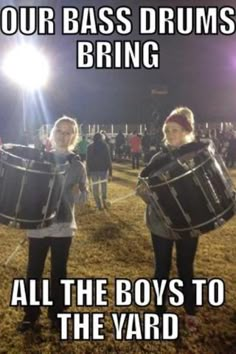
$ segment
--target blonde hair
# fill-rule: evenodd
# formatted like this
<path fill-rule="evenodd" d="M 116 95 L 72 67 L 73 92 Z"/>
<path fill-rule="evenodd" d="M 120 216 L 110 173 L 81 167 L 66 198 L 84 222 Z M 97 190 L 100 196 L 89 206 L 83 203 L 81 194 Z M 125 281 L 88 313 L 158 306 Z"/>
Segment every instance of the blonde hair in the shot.
<path fill-rule="evenodd" d="M 179 115 L 185 117 L 192 129 L 193 130 L 186 135 L 186 143 L 189 143 L 194 141 L 195 139 L 195 124 L 194 115 L 192 111 L 192 110 L 187 107 L 183 106 L 179 106 L 181 107 L 177 107 L 170 113 L 169 117 L 173 115 Z M 168 145 L 167 140 L 165 132 L 166 126 L 167 123 L 165 121 L 162 130 L 164 137 L 163 142 L 164 140 L 165 145 Z"/>
<path fill-rule="evenodd" d="M 55 147 L 54 135 L 55 131 L 59 124 L 64 123 L 70 124 L 73 128 L 74 132 L 74 137 L 69 147 L 68 146 L 68 150 L 72 151 L 75 147 L 78 141 L 79 137 L 79 129 L 78 124 L 76 120 L 70 117 L 64 115 L 60 118 L 56 120 L 50 134 L 50 138 L 49 139 L 52 144 L 53 147 Z"/>

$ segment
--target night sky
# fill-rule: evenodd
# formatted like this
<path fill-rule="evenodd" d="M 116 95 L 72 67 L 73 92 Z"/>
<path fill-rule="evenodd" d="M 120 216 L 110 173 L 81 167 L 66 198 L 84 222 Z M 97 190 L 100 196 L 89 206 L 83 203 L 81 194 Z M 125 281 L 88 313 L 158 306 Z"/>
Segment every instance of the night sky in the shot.
<path fill-rule="evenodd" d="M 56 12 L 56 34 L 52 36 L 41 36 L 37 35 L 23 36 L 18 33 L 12 36 L 6 36 L 0 32 L 1 57 L 17 43 L 21 41 L 33 43 L 41 49 L 48 57 L 51 69 L 49 84 L 40 93 L 40 98 L 29 94 L 25 99 L 25 112 L 28 122 L 36 128 L 47 122 L 52 122 L 64 114 L 77 118 L 82 123 L 109 123 L 150 122 L 158 109 L 162 120 L 176 105 L 186 105 L 193 109 L 197 122 L 210 121 L 236 121 L 236 34 L 228 36 L 220 35 L 160 35 L 140 36 L 138 32 L 138 19 L 137 15 L 139 6 L 173 6 L 226 6 L 226 1 L 197 1 L 167 1 L 149 1 L 116 1 L 106 0 L 80 1 L 28 1 L 1 1 L 1 9 L 5 6 L 52 6 Z M 123 37 L 117 34 L 111 36 L 93 35 L 84 35 L 82 40 L 136 40 L 145 41 L 151 39 L 157 41 L 160 47 L 160 68 L 151 70 L 143 69 L 124 69 L 120 70 L 106 69 L 76 69 L 76 41 L 81 39 L 80 35 L 70 36 L 61 35 L 61 6 L 75 6 L 80 9 L 84 6 L 94 6 L 98 8 L 104 5 L 115 7 L 128 5 L 132 10 L 133 30 L 131 34 Z M 0 128 L 0 135 L 7 139 L 13 139 L 21 130 L 23 106 L 22 91 L 0 71 L 0 101 L 1 105 Z M 151 90 L 165 85 L 168 89 L 168 95 L 162 96 L 152 96 Z M 227 1 L 228 6 L 234 6 L 236 1 Z"/>

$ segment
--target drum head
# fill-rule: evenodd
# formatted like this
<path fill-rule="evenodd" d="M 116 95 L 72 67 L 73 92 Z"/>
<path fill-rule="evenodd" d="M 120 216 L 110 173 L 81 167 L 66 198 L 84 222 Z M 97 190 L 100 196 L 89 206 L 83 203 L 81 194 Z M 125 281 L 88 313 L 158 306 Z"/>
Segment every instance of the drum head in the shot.
<path fill-rule="evenodd" d="M 56 214 L 57 206 L 63 191 L 64 182 L 70 163 L 66 161 L 66 157 L 59 157 L 52 153 L 45 153 L 37 149 L 21 145 L 7 144 L 0 149 L 0 222 L 4 224 L 23 229 L 34 229 L 49 226 L 54 220 Z"/>

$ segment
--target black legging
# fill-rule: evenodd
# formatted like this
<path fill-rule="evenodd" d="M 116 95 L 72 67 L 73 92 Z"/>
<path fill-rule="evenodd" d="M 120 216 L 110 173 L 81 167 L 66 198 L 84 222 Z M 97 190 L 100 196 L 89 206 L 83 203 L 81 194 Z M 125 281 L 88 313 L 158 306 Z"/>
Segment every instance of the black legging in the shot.
<path fill-rule="evenodd" d="M 153 245 L 155 257 L 155 271 L 154 278 L 160 280 L 160 281 L 164 279 L 168 280 L 171 266 L 172 252 L 173 246 L 175 242 L 176 246 L 177 268 L 178 270 L 179 278 L 183 281 L 184 307 L 188 315 L 194 315 L 196 311 L 195 306 L 195 289 L 192 284 L 192 280 L 194 275 L 193 269 L 193 265 L 198 243 L 198 237 L 193 238 L 189 237 L 182 240 L 173 241 L 153 234 L 151 234 L 152 238 Z M 166 310 L 166 305 L 164 302 L 163 306 L 158 306 L 156 309 L 158 314 L 163 314 Z M 165 293 L 165 300 L 167 297 L 168 290 Z"/>
<path fill-rule="evenodd" d="M 51 272 L 50 293 L 50 297 L 53 302 L 54 306 L 49 308 L 48 313 L 49 318 L 55 319 L 58 312 L 63 312 L 64 306 L 64 298 L 63 289 L 58 280 L 67 278 L 67 263 L 72 237 L 47 237 L 45 238 L 29 238 L 29 253 L 27 273 L 27 279 L 37 279 L 37 294 L 39 298 L 41 297 L 40 290 L 40 281 L 42 277 L 45 262 L 48 251 L 51 250 Z M 25 309 L 25 313 L 29 320 L 34 321 L 39 317 L 40 311 L 40 306 L 27 306 Z"/>
<path fill-rule="evenodd" d="M 139 169 L 139 165 L 140 153 L 132 153 L 132 168 L 135 169 Z"/>

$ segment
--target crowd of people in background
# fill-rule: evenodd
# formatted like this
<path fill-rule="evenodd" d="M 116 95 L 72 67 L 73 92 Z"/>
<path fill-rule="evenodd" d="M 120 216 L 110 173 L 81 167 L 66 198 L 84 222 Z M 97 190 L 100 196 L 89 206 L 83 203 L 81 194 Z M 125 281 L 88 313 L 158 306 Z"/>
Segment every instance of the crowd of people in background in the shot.
<path fill-rule="evenodd" d="M 111 160 L 117 162 L 130 162 L 132 169 L 140 169 L 140 161 L 142 166 L 147 164 L 155 153 L 159 150 L 162 143 L 162 137 L 161 133 L 151 134 L 146 129 L 142 135 L 135 131 L 126 135 L 120 130 L 115 137 L 109 136 L 105 131 L 101 131 L 100 133 L 103 140 L 108 146 Z M 218 152 L 224 159 L 228 168 L 232 168 L 236 166 L 236 133 L 233 129 L 225 131 L 221 131 L 220 129 L 216 129 L 196 128 L 196 139 L 211 139 L 214 143 Z M 81 156 L 82 162 L 86 160 L 87 151 L 88 147 L 91 142 L 91 138 L 83 135 L 76 148 L 76 152 Z"/>
<path fill-rule="evenodd" d="M 109 149 L 109 153 L 112 161 L 121 162 L 130 161 L 133 169 L 139 169 L 141 159 L 144 163 L 148 163 L 150 159 L 157 151 L 159 146 L 157 136 L 149 134 L 147 130 L 145 130 L 143 135 L 137 133 L 137 131 L 133 131 L 133 133 L 126 135 L 121 131 L 114 137 L 109 137 L 105 131 L 101 131 L 100 134 L 103 140 L 107 145 Z M 80 155 L 82 160 L 85 161 L 87 152 L 91 139 L 83 135 L 81 139 L 76 148 L 76 152 Z M 93 140 L 95 136 L 99 133 L 96 133 L 93 138 Z"/>
<path fill-rule="evenodd" d="M 221 131 L 220 129 L 209 129 L 201 130 L 200 128 L 197 132 L 197 137 L 200 138 L 207 138 L 211 139 L 214 143 L 219 154 L 221 155 L 225 162 L 228 168 L 232 168 L 236 166 L 236 133 L 233 129 L 225 131 Z"/>
<path fill-rule="evenodd" d="M 111 161 L 118 162 L 130 162 L 131 167 L 138 170 L 140 167 L 140 162 L 142 166 L 147 164 L 155 153 L 158 152 L 162 144 L 162 140 L 163 138 L 161 132 L 151 133 L 147 129 L 141 134 L 136 131 L 136 130 L 127 134 L 123 133 L 120 129 L 116 135 L 107 134 L 106 131 L 100 131 L 99 133 L 102 139 L 106 144 L 108 148 Z M 233 128 L 224 130 L 218 128 L 212 129 L 203 128 L 199 126 L 200 127 L 196 127 L 196 139 L 211 139 L 214 143 L 217 150 L 224 160 L 228 168 L 232 168 L 236 167 L 236 132 Z M 82 134 L 78 143 L 74 151 L 79 154 L 82 162 L 85 162 L 87 158 L 87 153 L 89 146 L 93 141 L 94 137 L 97 133 L 94 135 L 90 135 Z M 42 144 L 48 152 L 51 148 L 49 139 L 45 139 L 45 142 L 40 142 L 38 138 L 34 145 L 36 148 L 40 148 Z M 3 143 L 1 137 L 0 138 L 0 147 Z"/>

